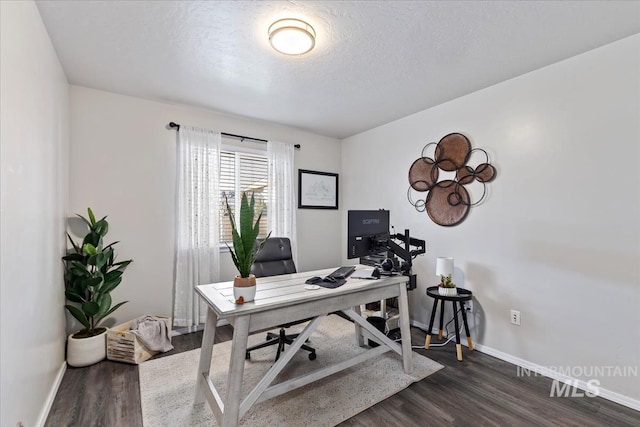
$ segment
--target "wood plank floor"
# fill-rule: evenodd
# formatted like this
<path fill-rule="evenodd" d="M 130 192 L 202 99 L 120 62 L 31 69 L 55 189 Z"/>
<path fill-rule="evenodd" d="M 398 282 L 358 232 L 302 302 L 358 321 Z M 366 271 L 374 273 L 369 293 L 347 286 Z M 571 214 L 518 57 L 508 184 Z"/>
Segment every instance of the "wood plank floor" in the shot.
<path fill-rule="evenodd" d="M 455 345 L 451 343 L 444 347 L 416 351 L 442 364 L 445 368 L 378 404 L 344 422 L 341 426 L 375 427 L 384 426 L 567 426 L 640 426 L 640 413 L 598 397 L 549 397 L 552 381 L 543 377 L 518 377 L 516 366 L 476 351 L 470 352 L 464 347 L 464 362 L 458 362 L 455 356 Z M 138 366 L 108 361 L 104 361 L 87 368 L 68 368 L 65 374 L 46 423 L 48 427 L 70 426 L 125 426 L 129 427 L 142 426 L 138 371 Z M 174 350 L 155 357 L 165 357 L 200 347 L 202 336 L 202 332 L 173 337 Z M 230 325 L 217 328 L 216 342 L 230 340 L 232 333 Z M 412 327 L 412 341 L 415 346 L 424 344 L 425 332 Z"/>

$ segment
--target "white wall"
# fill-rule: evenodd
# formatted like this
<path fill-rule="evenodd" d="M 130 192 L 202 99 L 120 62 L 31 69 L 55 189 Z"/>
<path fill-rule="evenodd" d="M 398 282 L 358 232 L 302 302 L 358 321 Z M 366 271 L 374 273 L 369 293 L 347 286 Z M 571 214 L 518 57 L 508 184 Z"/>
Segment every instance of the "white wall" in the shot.
<path fill-rule="evenodd" d="M 64 253 L 65 241 L 64 228 L 66 212 L 68 176 L 68 84 L 34 2 L 4 2 L 0 3 L 1 29 L 0 90 L 1 154 L 0 276 L 1 290 L 1 389 L 0 426 L 14 426 L 19 421 L 29 426 L 42 425 L 64 367 L 65 325 L 63 272 L 60 258 Z"/>
<path fill-rule="evenodd" d="M 411 293 L 412 319 L 427 326 L 433 301 L 425 295 L 425 287 L 436 284 L 435 259 L 439 256 L 454 256 L 458 285 L 473 290 L 475 298 L 473 339 L 483 346 L 542 366 L 635 367 L 640 366 L 640 154 L 640 34 L 363 133 L 344 140 L 342 164 L 363 164 L 367 167 L 342 169 L 345 209 L 388 208 L 397 232 L 409 227 L 413 236 L 427 240 L 427 255 L 416 260 L 419 288 Z M 426 143 L 437 140 L 452 131 L 468 135 L 473 147 L 487 149 L 498 172 L 486 202 L 472 209 L 465 222 L 452 228 L 434 225 L 425 212 L 419 213 L 407 202 L 408 170 Z M 600 377 L 601 387 L 640 403 L 640 382 L 638 377 Z M 510 325 L 509 309 L 521 310 L 522 327 Z M 364 186 L 377 191 L 361 191 Z"/>
<path fill-rule="evenodd" d="M 139 99 L 71 85 L 70 212 L 84 213 L 89 205 L 99 216 L 108 215 L 110 223 L 109 238 L 120 241 L 118 248 L 119 259 L 134 259 L 125 274 L 123 281 L 113 294 L 114 302 L 125 300 L 130 301 L 115 312 L 112 322 L 119 322 L 145 314 L 171 314 L 173 305 L 173 287 L 176 131 L 165 128 L 170 121 L 236 134 L 301 144 L 295 155 L 296 168 L 340 173 L 340 141 L 278 125 L 250 120 L 200 109 Z M 340 262 L 341 217 L 339 211 L 298 210 L 298 267 L 300 271 L 337 266 Z M 221 280 L 231 280 L 236 273 L 227 251 L 222 258 Z"/>

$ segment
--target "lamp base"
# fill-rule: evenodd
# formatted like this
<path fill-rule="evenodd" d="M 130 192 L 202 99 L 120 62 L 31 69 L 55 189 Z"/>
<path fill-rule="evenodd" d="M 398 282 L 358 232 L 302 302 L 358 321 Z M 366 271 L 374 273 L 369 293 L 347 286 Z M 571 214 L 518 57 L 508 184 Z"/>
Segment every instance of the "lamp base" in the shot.
<path fill-rule="evenodd" d="M 447 288 L 440 286 L 439 288 L 438 286 L 438 291 L 439 295 L 448 297 L 457 296 L 457 288 Z"/>

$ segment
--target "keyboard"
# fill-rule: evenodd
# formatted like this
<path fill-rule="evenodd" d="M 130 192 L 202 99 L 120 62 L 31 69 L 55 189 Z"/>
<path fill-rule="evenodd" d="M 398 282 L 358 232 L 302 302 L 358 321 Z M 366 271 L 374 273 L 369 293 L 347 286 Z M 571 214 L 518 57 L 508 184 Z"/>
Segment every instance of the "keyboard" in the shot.
<path fill-rule="evenodd" d="M 345 279 L 355 271 L 356 267 L 354 266 L 342 266 L 334 271 L 328 275 L 336 279 Z"/>

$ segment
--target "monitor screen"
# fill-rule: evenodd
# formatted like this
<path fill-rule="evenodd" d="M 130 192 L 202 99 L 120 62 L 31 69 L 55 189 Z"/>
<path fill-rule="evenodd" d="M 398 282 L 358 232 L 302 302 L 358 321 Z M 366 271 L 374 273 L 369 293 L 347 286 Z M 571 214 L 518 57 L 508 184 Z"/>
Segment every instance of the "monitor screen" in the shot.
<path fill-rule="evenodd" d="M 348 259 L 377 254 L 386 250 L 386 243 L 389 239 L 389 210 L 348 210 Z"/>

